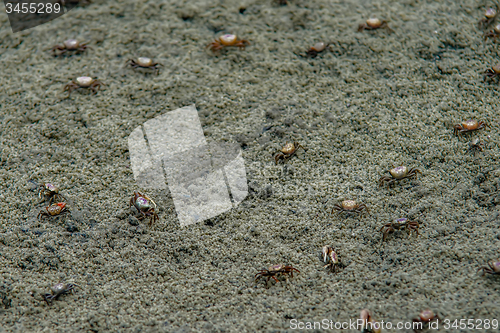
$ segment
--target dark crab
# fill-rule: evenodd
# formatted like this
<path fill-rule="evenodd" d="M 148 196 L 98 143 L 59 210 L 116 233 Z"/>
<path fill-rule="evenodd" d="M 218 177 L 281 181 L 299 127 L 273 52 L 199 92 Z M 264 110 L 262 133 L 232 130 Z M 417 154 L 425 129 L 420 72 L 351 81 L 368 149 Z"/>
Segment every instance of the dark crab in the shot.
<path fill-rule="evenodd" d="M 39 214 L 38 214 L 37 218 L 44 216 L 50 217 L 59 215 L 63 213 L 69 212 L 69 211 L 66 207 L 66 203 L 62 202 L 58 202 L 60 203 L 55 203 L 51 205 L 46 207 L 45 210 L 40 210 Z"/>
<path fill-rule="evenodd" d="M 491 7 L 486 10 L 484 16 L 485 17 L 478 22 L 478 26 L 481 30 L 487 27 L 492 23 L 493 23 L 497 16 L 498 16 L 498 12 L 499 8 L 498 4 L 495 4 L 496 8 Z"/>
<path fill-rule="evenodd" d="M 483 74 L 484 76 L 484 80 L 485 82 L 488 78 L 492 80 L 499 77 L 500 73 L 500 64 L 498 64 L 493 66 L 492 65 L 491 69 L 487 69 Z"/>
<path fill-rule="evenodd" d="M 482 275 L 489 274 L 496 275 L 500 275 L 500 260 L 496 261 L 492 261 L 488 262 L 488 265 L 489 267 L 484 266 L 478 269 L 478 271 L 481 271 L 482 269 Z"/>
<path fill-rule="evenodd" d="M 262 277 L 267 277 L 267 279 L 266 284 L 272 277 L 276 282 L 280 282 L 279 281 L 276 277 L 277 276 L 290 274 L 292 278 L 293 277 L 293 273 L 294 271 L 300 273 L 300 271 L 294 267 L 281 264 L 277 265 L 270 266 L 268 269 L 263 269 L 258 273 L 255 276 L 255 281 L 259 280 Z"/>
<path fill-rule="evenodd" d="M 493 38 L 494 40 L 499 37 L 500 37 L 500 24 L 496 25 L 495 25 L 493 29 L 489 31 L 484 34 L 484 38 L 485 42 L 488 38 Z"/>
<path fill-rule="evenodd" d="M 405 166 L 399 166 L 393 168 L 389 170 L 390 176 L 382 176 L 379 180 L 379 186 L 385 185 L 383 184 L 386 183 L 390 185 L 398 181 L 406 178 L 410 178 L 417 177 L 417 173 L 421 175 L 421 171 L 417 169 L 413 168 L 409 169 Z"/>
<path fill-rule="evenodd" d="M 152 226 L 155 221 L 160 219 L 159 218 L 156 212 L 157 206 L 153 200 L 147 196 L 137 191 L 134 191 L 134 196 L 130 199 L 129 206 L 130 207 L 134 206 L 141 215 L 143 216 L 138 219 L 143 219 L 149 216 L 150 220 L 149 225 Z"/>
<path fill-rule="evenodd" d="M 55 201 L 62 201 L 67 200 L 60 194 L 59 193 L 59 188 L 54 185 L 50 183 L 39 184 L 32 180 L 28 180 L 37 186 L 39 190 L 39 197 L 42 201 L 40 203 L 44 202 L 45 200 L 49 199 L 49 203 L 51 203 Z M 42 195 L 44 198 L 42 199 Z"/>
<path fill-rule="evenodd" d="M 330 267 L 331 271 L 331 272 L 336 273 L 340 270 L 341 261 L 337 253 L 333 247 L 328 245 L 324 246 L 322 251 L 324 263 L 326 263 L 323 268 Z"/>
<path fill-rule="evenodd" d="M 419 233 L 418 231 L 419 225 L 419 223 L 415 221 L 410 221 L 406 218 L 401 218 L 393 222 L 386 223 L 380 230 L 383 234 L 383 241 L 385 240 L 388 235 L 389 234 L 395 232 L 395 230 L 399 230 L 406 229 L 410 235 L 413 230 L 417 235 L 418 237 Z"/>
<path fill-rule="evenodd" d="M 76 284 L 66 283 L 58 283 L 51 288 L 51 293 L 46 293 L 43 297 L 45 301 L 49 306 L 52 304 L 53 300 L 57 300 L 60 296 L 69 292 L 73 292 L 74 288 L 77 287 L 81 288 L 80 286 Z"/>
<path fill-rule="evenodd" d="M 469 142 L 469 146 L 468 151 L 473 154 L 476 155 L 476 153 L 481 152 L 483 151 L 484 145 L 478 138 L 476 138 Z"/>
<path fill-rule="evenodd" d="M 274 156 L 275 162 L 277 165 L 280 159 L 284 161 L 284 163 L 290 159 L 296 153 L 299 148 L 303 148 L 306 152 L 308 150 L 302 146 L 297 142 L 289 143 L 287 142 L 283 147 L 279 153 L 278 153 Z"/>

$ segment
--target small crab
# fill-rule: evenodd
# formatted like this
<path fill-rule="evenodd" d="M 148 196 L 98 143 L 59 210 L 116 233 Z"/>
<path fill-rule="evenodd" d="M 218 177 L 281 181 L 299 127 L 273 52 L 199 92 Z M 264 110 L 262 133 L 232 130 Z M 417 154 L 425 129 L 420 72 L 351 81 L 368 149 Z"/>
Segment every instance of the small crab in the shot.
<path fill-rule="evenodd" d="M 68 52 L 80 53 L 84 51 L 88 48 L 91 48 L 85 44 L 88 44 L 85 42 L 81 42 L 75 39 L 69 39 L 65 41 L 64 41 L 62 45 L 55 45 L 52 49 L 53 55 L 56 56 L 60 56 L 65 54 Z M 57 51 L 61 51 L 59 52 L 57 54 Z"/>
<path fill-rule="evenodd" d="M 484 38 L 485 42 L 488 38 L 492 38 L 495 39 L 499 37 L 500 37 L 500 24 L 499 24 L 495 26 L 494 27 L 493 29 L 489 31 L 484 34 Z"/>
<path fill-rule="evenodd" d="M 314 58 L 320 53 L 326 50 L 329 45 L 328 43 L 320 42 L 319 42 L 315 44 L 315 45 L 308 49 L 307 53 L 306 51 L 308 57 Z"/>
<path fill-rule="evenodd" d="M 489 8 L 485 11 L 484 18 L 479 21 L 478 23 L 478 27 L 481 29 L 485 28 L 491 24 L 496 18 L 498 16 L 498 12 L 499 8 L 498 4 L 496 4 L 496 8 L 492 8 L 492 7 Z"/>
<path fill-rule="evenodd" d="M 477 122 L 479 121 L 472 119 L 470 119 L 454 126 L 454 134 L 457 135 L 463 133 L 471 132 L 474 131 L 482 129 L 486 127 L 489 127 L 489 125 L 482 121 Z"/>
<path fill-rule="evenodd" d="M 421 171 L 417 169 L 413 168 L 409 169 L 405 166 L 399 166 L 393 168 L 389 170 L 390 176 L 382 176 L 379 180 L 379 186 L 383 186 L 385 182 L 389 185 L 395 183 L 395 182 L 406 178 L 410 178 L 417 177 L 417 173 L 421 175 Z"/>
<path fill-rule="evenodd" d="M 287 142 L 283 147 L 279 153 L 277 153 L 274 157 L 276 165 L 281 159 L 285 162 L 293 156 L 299 148 L 302 148 L 307 151 L 307 149 L 302 146 L 297 142 L 289 143 Z"/>
<path fill-rule="evenodd" d="M 406 218 L 401 218 L 393 222 L 386 223 L 380 230 L 380 232 L 383 232 L 383 241 L 385 240 L 388 235 L 389 234 L 395 232 L 395 230 L 407 229 L 409 234 L 414 230 L 418 237 L 419 233 L 418 231 L 419 225 L 419 223 L 414 221 L 410 221 Z"/>
<path fill-rule="evenodd" d="M 487 69 L 483 74 L 484 76 L 484 80 L 482 81 L 486 81 L 488 78 L 493 79 L 498 78 L 500 74 L 500 64 L 499 64 L 492 66 L 491 69 Z"/>
<path fill-rule="evenodd" d="M 339 214 L 344 213 L 348 214 L 355 213 L 360 213 L 364 210 L 365 210 L 369 213 L 368 207 L 364 204 L 358 204 L 356 201 L 352 200 L 344 200 L 339 204 L 335 204 L 332 210 L 332 214 Z"/>
<path fill-rule="evenodd" d="M 260 272 L 255 275 L 255 281 L 259 280 L 262 277 L 267 277 L 267 279 L 266 284 L 272 277 L 276 282 L 280 282 L 279 281 L 275 276 L 290 274 L 292 278 L 293 276 L 293 272 L 295 271 L 299 273 L 300 273 L 300 271 L 294 267 L 281 264 L 271 266 L 267 269 L 262 269 Z"/>
<path fill-rule="evenodd" d="M 68 97 L 71 93 L 71 92 L 77 89 L 82 88 L 89 89 L 93 92 L 92 93 L 96 94 L 101 85 L 105 85 L 100 81 L 91 77 L 87 77 L 83 76 L 85 77 L 80 77 L 76 78 L 76 80 L 71 82 L 65 86 L 63 91 L 68 91 Z"/>
<path fill-rule="evenodd" d="M 323 257 L 323 259 L 326 264 L 323 268 L 329 267 L 333 273 L 335 273 L 340 269 L 341 261 L 338 256 L 338 255 L 335 250 L 332 246 L 328 245 L 324 246 L 322 251 Z"/>
<path fill-rule="evenodd" d="M 250 44 L 247 40 L 241 39 L 243 40 L 238 40 L 236 35 L 230 34 L 226 34 L 213 41 L 213 42 L 207 45 L 207 48 L 211 48 L 212 52 L 216 53 L 223 49 L 225 47 L 239 47 L 240 50 L 244 50 L 246 46 L 249 46 Z"/>
<path fill-rule="evenodd" d="M 488 262 L 488 265 L 489 267 L 484 266 L 478 269 L 478 271 L 482 270 L 482 275 L 485 275 L 487 272 L 487 274 L 500 275 L 500 260 L 496 261 L 492 261 Z"/>
<path fill-rule="evenodd" d="M 66 212 L 70 212 L 69 211 L 66 207 L 66 203 L 62 202 L 58 202 L 60 203 L 55 203 L 51 205 L 46 207 L 45 210 L 40 210 L 40 211 L 37 217 L 38 218 L 45 216 L 49 217 L 59 215 Z"/>
<path fill-rule="evenodd" d="M 416 329 L 414 325 L 414 331 L 417 332 L 423 329 L 425 324 L 427 324 L 434 320 L 434 319 L 439 320 L 439 319 L 438 315 L 435 315 L 430 309 L 426 309 L 420 313 L 418 318 L 416 318 L 412 319 L 413 323 L 421 323 L 423 324 L 417 326 L 417 328 Z"/>
<path fill-rule="evenodd" d="M 39 203 L 41 203 L 48 199 L 50 200 L 49 203 L 51 203 L 57 200 L 58 201 L 62 201 L 66 199 L 60 194 L 59 195 L 59 190 L 57 187 L 50 183 L 39 184 L 32 180 L 28 180 L 37 186 L 39 190 L 39 197 L 41 200 L 43 195 L 44 199 Z"/>
<path fill-rule="evenodd" d="M 160 219 L 159 218 L 156 212 L 157 206 L 153 200 L 147 196 L 137 191 L 134 191 L 134 196 L 130 200 L 129 207 L 134 206 L 137 210 L 142 216 L 140 219 L 143 219 L 149 216 L 150 220 L 149 225 L 152 226 L 155 221 Z"/>
<path fill-rule="evenodd" d="M 384 28 L 389 32 L 393 32 L 393 31 L 388 25 L 386 21 L 381 21 L 380 19 L 376 18 L 368 18 L 365 23 L 359 24 L 358 28 L 358 32 L 361 32 L 365 30 L 375 30 L 380 28 Z"/>
<path fill-rule="evenodd" d="M 360 313 L 360 319 L 362 322 L 362 328 L 361 332 L 364 333 L 381 333 L 381 324 L 375 320 L 372 316 L 370 311 L 367 309 L 363 309 Z"/>
<path fill-rule="evenodd" d="M 66 283 L 58 283 L 51 288 L 51 293 L 46 293 L 43 297 L 46 303 L 50 306 L 54 300 L 58 299 L 60 296 L 69 292 L 73 292 L 74 288 L 77 287 L 81 288 L 80 286 L 76 284 Z"/>
<path fill-rule="evenodd" d="M 156 66 L 162 66 L 162 64 L 158 63 L 154 63 L 152 59 L 145 57 L 140 57 L 135 60 L 134 59 L 130 59 L 126 62 L 134 68 L 142 68 L 149 69 L 153 70 L 156 74 L 159 74 L 159 68 Z"/>
<path fill-rule="evenodd" d="M 468 151 L 475 155 L 476 155 L 476 153 L 480 151 L 482 152 L 484 147 L 484 144 L 477 138 L 475 138 L 475 139 L 470 142 L 469 141 L 469 146 Z"/>

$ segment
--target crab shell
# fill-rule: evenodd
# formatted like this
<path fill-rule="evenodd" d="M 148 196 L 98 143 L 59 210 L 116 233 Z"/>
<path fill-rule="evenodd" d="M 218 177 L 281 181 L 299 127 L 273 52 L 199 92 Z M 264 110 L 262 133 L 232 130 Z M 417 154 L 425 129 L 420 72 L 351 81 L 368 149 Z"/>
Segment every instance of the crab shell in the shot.
<path fill-rule="evenodd" d="M 370 27 L 371 28 L 379 28 L 382 24 L 381 20 L 377 18 L 370 18 L 366 20 L 366 25 Z"/>
<path fill-rule="evenodd" d="M 283 154 L 291 154 L 293 153 L 295 149 L 295 145 L 292 143 L 286 143 L 281 150 Z"/>
<path fill-rule="evenodd" d="M 53 293 L 56 295 L 58 295 L 65 292 L 67 287 L 68 286 L 64 283 L 58 283 L 51 288 Z"/>
<path fill-rule="evenodd" d="M 318 52 L 322 52 L 326 47 L 328 45 L 323 42 L 319 42 L 317 43 L 312 47 L 311 46 L 311 50 Z"/>
<path fill-rule="evenodd" d="M 495 273 L 500 273 L 500 261 L 496 262 L 490 262 L 489 264 L 492 269 Z"/>
<path fill-rule="evenodd" d="M 70 50 L 74 50 L 78 48 L 80 44 L 76 39 L 69 39 L 63 42 L 63 43 L 66 48 L 66 49 Z"/>
<path fill-rule="evenodd" d="M 389 170 L 389 171 L 392 177 L 396 179 L 401 179 L 407 176 L 409 171 L 407 167 L 403 166 L 399 166 Z"/>
<path fill-rule="evenodd" d="M 464 121 L 461 125 L 463 129 L 470 130 L 476 130 L 479 126 L 479 124 L 477 120 L 471 119 L 470 120 Z M 496 68 L 499 70 L 500 70 L 500 68 Z"/>
<path fill-rule="evenodd" d="M 427 309 L 423 311 L 419 314 L 420 319 L 424 322 L 427 322 L 431 320 L 435 317 L 434 313 L 429 309 Z"/>
<path fill-rule="evenodd" d="M 136 203 L 138 208 L 142 211 L 148 211 L 151 207 L 150 201 L 147 199 L 143 197 L 138 197 L 136 201 L 134 202 Z"/>
<path fill-rule="evenodd" d="M 228 34 L 224 35 L 219 38 L 220 43 L 225 46 L 229 46 L 233 45 L 237 43 L 237 36 L 232 34 Z"/>
<path fill-rule="evenodd" d="M 341 205 L 344 210 L 353 210 L 357 208 L 358 206 L 356 202 L 357 201 L 351 200 L 346 200 L 342 201 Z"/>
<path fill-rule="evenodd" d="M 49 183 L 45 183 L 44 186 L 47 191 L 52 192 L 57 194 L 58 192 L 58 188 L 55 186 Z"/>
<path fill-rule="evenodd" d="M 490 19 L 494 18 L 497 14 L 496 10 L 494 8 L 490 8 L 486 10 L 485 15 L 486 18 Z"/>
<path fill-rule="evenodd" d="M 149 67 L 153 65 L 153 60 L 149 58 L 145 57 L 140 57 L 138 58 L 137 59 L 137 64 L 142 67 Z"/>
<path fill-rule="evenodd" d="M 95 80 L 93 78 L 84 76 L 83 77 L 79 77 L 76 79 L 76 83 L 81 87 L 83 88 L 87 88 L 90 87 Z"/>
<path fill-rule="evenodd" d="M 47 212 L 52 216 L 54 216 L 60 214 L 65 207 L 66 205 L 66 203 L 56 203 L 46 208 Z"/>

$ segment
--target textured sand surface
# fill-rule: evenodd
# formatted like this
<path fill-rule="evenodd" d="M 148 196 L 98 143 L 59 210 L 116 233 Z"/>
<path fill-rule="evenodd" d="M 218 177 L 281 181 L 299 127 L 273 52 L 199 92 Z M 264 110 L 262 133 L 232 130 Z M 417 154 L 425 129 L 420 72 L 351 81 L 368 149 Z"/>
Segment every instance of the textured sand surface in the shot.
<path fill-rule="evenodd" d="M 0 332 L 221 332 L 290 331 L 290 321 L 357 320 L 361 309 L 369 308 L 376 319 L 394 322 L 410 320 L 429 307 L 446 319 L 500 319 L 500 278 L 476 274 L 478 268 L 499 257 L 500 177 L 498 137 L 500 102 L 497 83 L 483 82 L 483 72 L 499 61 L 499 43 L 483 39 L 477 23 L 490 3 L 483 1 L 338 1 L 290 0 L 285 7 L 272 0 L 214 1 L 97 1 L 76 9 L 56 20 L 25 32 L 12 34 L 5 11 L 0 17 Z M 181 229 L 169 191 L 146 191 L 159 205 L 160 222 L 151 227 L 129 216 L 128 202 L 136 187 L 130 165 L 127 137 L 134 128 L 159 115 L 195 103 L 208 141 L 240 142 L 247 169 L 250 194 L 237 208 L 210 220 Z M 39 220 L 36 216 L 42 207 L 29 179 L 56 184 L 67 199 L 71 214 Z M 423 176 L 403 181 L 390 188 L 378 188 L 378 178 L 394 164 L 418 168 Z M 302 272 L 278 283 L 253 282 L 258 270 L 277 263 L 291 264 Z M 381 225 L 405 216 L 421 223 L 420 237 L 410 237 L 402 230 L 381 243 Z M 215 56 L 205 46 L 223 33 L 234 33 L 252 43 L 246 50 L 228 49 Z M 88 41 L 92 48 L 79 55 L 53 58 L 49 49 L 70 37 Z M 95 95 L 80 89 L 67 98 L 63 86 L 80 75 L 96 77 L 106 85 Z M 370 214 L 334 217 L 330 213 L 335 203 L 352 198 L 369 206 Z M 144 73 L 125 66 L 126 59 L 145 55 L 165 65 L 159 75 Z M 41 296 L 60 280 L 79 284 L 81 288 L 47 306 Z M 329 243 L 337 248 L 345 267 L 336 275 L 323 268 L 321 248 Z M 286 141 L 297 141 L 307 148 L 284 165 L 275 165 L 272 157 Z M 453 135 L 453 125 L 470 118 L 486 121 L 492 128 L 457 137 Z M 357 32 L 357 25 L 372 15 L 387 20 L 394 33 L 383 30 Z M 314 59 L 304 57 L 305 51 L 318 41 L 331 42 L 331 49 Z M 473 137 L 485 143 L 484 151 L 474 156 L 466 151 Z"/>

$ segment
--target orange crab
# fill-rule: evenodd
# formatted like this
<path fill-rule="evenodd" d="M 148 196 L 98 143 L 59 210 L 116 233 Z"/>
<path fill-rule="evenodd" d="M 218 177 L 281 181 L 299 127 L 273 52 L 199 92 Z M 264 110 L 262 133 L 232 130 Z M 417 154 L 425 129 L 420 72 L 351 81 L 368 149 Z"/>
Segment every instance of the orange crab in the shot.
<path fill-rule="evenodd" d="M 463 133 L 470 132 L 482 129 L 486 127 L 489 127 L 489 125 L 482 121 L 478 121 L 473 119 L 470 119 L 454 126 L 454 134 L 457 135 Z"/>
<path fill-rule="evenodd" d="M 216 53 L 223 49 L 225 47 L 237 47 L 241 50 L 244 50 L 246 46 L 249 46 L 250 44 L 247 40 L 241 39 L 243 40 L 238 40 L 236 35 L 230 34 L 226 34 L 213 41 L 213 42 L 207 45 L 207 49 L 209 47 L 212 51 L 212 52 Z"/>
<path fill-rule="evenodd" d="M 40 210 L 40 211 L 37 217 L 38 218 L 45 216 L 49 217 L 59 215 L 65 212 L 69 212 L 67 208 L 66 207 L 66 203 L 62 202 L 58 202 L 60 203 L 55 203 L 45 208 L 47 210 Z"/>

